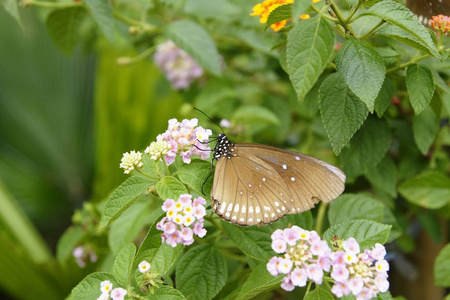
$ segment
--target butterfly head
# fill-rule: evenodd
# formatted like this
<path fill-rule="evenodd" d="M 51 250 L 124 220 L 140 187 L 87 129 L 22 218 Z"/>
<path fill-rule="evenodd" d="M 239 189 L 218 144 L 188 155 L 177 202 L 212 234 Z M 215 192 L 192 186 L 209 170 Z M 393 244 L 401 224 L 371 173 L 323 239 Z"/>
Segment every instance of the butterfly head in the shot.
<path fill-rule="evenodd" d="M 215 146 L 213 152 L 213 157 L 214 159 L 218 159 L 222 157 L 226 157 L 229 159 L 237 155 L 233 153 L 234 151 L 234 144 L 230 142 L 226 135 L 222 133 L 223 134 L 219 134 L 216 145 Z"/>

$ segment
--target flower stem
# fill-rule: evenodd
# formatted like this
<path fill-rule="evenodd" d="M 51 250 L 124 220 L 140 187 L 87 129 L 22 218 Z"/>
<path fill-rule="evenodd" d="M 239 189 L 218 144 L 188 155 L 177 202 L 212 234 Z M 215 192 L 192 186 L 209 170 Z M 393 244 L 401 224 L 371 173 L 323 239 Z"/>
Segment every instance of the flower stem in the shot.
<path fill-rule="evenodd" d="M 162 156 L 161 159 L 165 168 L 167 175 L 168 176 L 172 175 L 171 174 L 169 168 L 167 164 L 164 156 Z"/>
<path fill-rule="evenodd" d="M 83 6 L 83 2 L 63 2 L 65 3 L 59 2 L 49 2 L 43 1 L 27 0 L 23 0 L 22 2 L 25 7 L 31 6 L 31 5 L 35 6 L 53 8 L 67 8 L 72 7 Z"/>
<path fill-rule="evenodd" d="M 365 34 L 359 38 L 362 40 L 365 39 L 368 37 L 377 29 L 386 22 L 383 20 L 381 21 L 375 26 Z"/>
<path fill-rule="evenodd" d="M 312 281 L 309 281 L 305 294 L 306 296 L 309 292 L 312 284 Z"/>
<path fill-rule="evenodd" d="M 411 64 L 415 63 L 428 57 L 429 57 L 429 54 L 425 54 L 419 57 L 414 58 L 408 62 L 401 64 L 395 67 L 391 68 L 386 71 L 388 73 L 396 71 L 400 69 L 402 69 L 410 65 Z"/>
<path fill-rule="evenodd" d="M 113 16 L 125 23 L 142 28 L 146 33 L 154 33 L 159 31 L 161 30 L 157 27 L 149 24 L 145 22 L 138 21 L 128 17 L 128 16 L 122 14 L 117 11 L 113 11 Z"/>
<path fill-rule="evenodd" d="M 136 171 L 137 171 L 141 174 L 145 176 L 154 180 L 157 180 L 158 182 L 159 178 L 152 176 L 151 175 L 144 172 L 140 169 L 136 169 Z"/>
<path fill-rule="evenodd" d="M 321 233 L 322 228 L 324 220 L 327 204 L 323 202 L 321 202 L 319 206 L 315 231 L 320 235 Z"/>
<path fill-rule="evenodd" d="M 118 65 L 125 66 L 133 64 L 138 62 L 144 59 L 148 56 L 149 56 L 154 52 L 155 48 L 155 46 L 152 46 L 141 53 L 133 57 L 119 57 L 116 62 L 117 62 Z"/>
<path fill-rule="evenodd" d="M 347 22 L 346 18 L 345 20 L 340 10 L 333 0 L 332 0 L 330 4 L 330 6 L 332 10 L 335 14 L 340 24 L 345 30 L 347 32 L 354 36 L 356 36 L 351 27 Z"/>

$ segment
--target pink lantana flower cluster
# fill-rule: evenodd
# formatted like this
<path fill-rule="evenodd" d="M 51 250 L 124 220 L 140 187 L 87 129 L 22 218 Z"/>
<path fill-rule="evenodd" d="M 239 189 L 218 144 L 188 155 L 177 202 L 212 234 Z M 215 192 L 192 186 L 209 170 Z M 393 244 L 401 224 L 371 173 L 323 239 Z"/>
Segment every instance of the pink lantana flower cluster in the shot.
<path fill-rule="evenodd" d="M 275 256 L 270 259 L 267 265 L 267 269 L 271 275 L 276 276 L 280 274 L 286 274 L 282 282 L 281 287 L 288 291 L 292 291 L 296 286 L 301 287 L 305 286 L 308 278 L 317 284 L 322 284 L 324 273 L 330 271 L 330 260 L 329 256 L 331 251 L 326 242 L 322 240 L 315 231 L 307 231 L 297 226 L 293 226 L 282 230 L 278 229 L 272 235 L 272 248 L 276 253 L 283 254 L 283 257 Z"/>
<path fill-rule="evenodd" d="M 119 287 L 117 288 L 112 289 L 113 285 L 109 280 L 105 280 L 101 282 L 100 286 L 101 294 L 97 299 L 98 300 L 110 300 L 108 299 L 117 300 L 124 300 L 124 298 L 127 293 L 128 292 L 124 289 Z"/>
<path fill-rule="evenodd" d="M 84 268 L 89 259 L 90 263 L 94 263 L 98 260 L 96 253 L 89 247 L 80 245 L 73 250 L 72 254 L 77 264 L 80 268 Z"/>
<path fill-rule="evenodd" d="M 205 209 L 206 200 L 201 197 L 196 198 L 192 201 L 192 196 L 188 194 L 182 194 L 176 202 L 172 199 L 167 199 L 161 208 L 166 212 L 166 216 L 161 221 L 157 223 L 157 229 L 163 231 L 162 237 L 162 241 L 174 247 L 178 244 L 189 245 L 194 242 L 194 234 L 201 238 L 206 235 L 206 229 L 204 229 L 204 220 L 203 218 L 206 214 L 206 207 Z"/>
<path fill-rule="evenodd" d="M 330 249 L 326 241 L 322 240 L 315 231 L 308 231 L 296 226 L 282 230 L 278 229 L 272 235 L 272 249 L 279 254 L 283 254 L 282 258 L 278 256 L 272 257 L 267 264 L 267 269 L 272 276 L 285 275 L 280 286 L 287 291 L 292 291 L 296 286 L 301 287 L 305 286 L 308 280 L 321 285 L 326 272 L 335 280 L 331 290 L 335 296 L 340 297 L 352 294 L 359 300 L 368 300 L 374 297 L 379 293 L 385 293 L 389 287 L 388 276 L 389 264 L 384 258 L 386 254 L 385 246 L 377 243 L 371 250 L 367 249 L 361 252 L 360 246 L 354 238 L 350 238 L 344 241 L 333 241 L 334 250 Z"/>
<path fill-rule="evenodd" d="M 200 158 L 204 160 L 209 158 L 211 150 L 207 145 L 209 137 L 213 132 L 209 129 L 205 129 L 198 125 L 198 119 L 194 118 L 190 120 L 186 119 L 180 122 L 176 119 L 170 119 L 169 122 L 168 129 L 157 137 L 157 141 L 165 141 L 170 146 L 170 150 L 166 151 L 165 156 L 165 160 L 168 165 L 172 164 L 175 160 L 176 155 L 179 153 L 184 163 L 190 164 L 191 160 L 191 156 L 194 155 L 200 156 Z M 147 153 L 151 154 L 149 147 Z"/>
<path fill-rule="evenodd" d="M 385 246 L 377 243 L 371 250 L 367 249 L 361 252 L 359 243 L 353 237 L 347 240 L 342 242 L 342 249 L 334 252 L 330 255 L 332 268 L 331 275 L 335 282 L 331 292 L 338 297 L 342 297 L 346 295 L 352 294 L 356 296 L 358 300 L 372 299 L 380 292 L 382 293 L 387 291 L 389 287 L 388 276 L 389 264 L 384 258 L 386 254 Z"/>
<path fill-rule="evenodd" d="M 159 45 L 158 46 L 154 58 L 155 63 L 165 75 L 166 77 L 172 84 L 172 89 L 187 89 L 191 84 L 195 80 L 203 75 L 204 71 L 190 55 L 183 50 L 177 47 L 174 42 L 170 40 Z"/>

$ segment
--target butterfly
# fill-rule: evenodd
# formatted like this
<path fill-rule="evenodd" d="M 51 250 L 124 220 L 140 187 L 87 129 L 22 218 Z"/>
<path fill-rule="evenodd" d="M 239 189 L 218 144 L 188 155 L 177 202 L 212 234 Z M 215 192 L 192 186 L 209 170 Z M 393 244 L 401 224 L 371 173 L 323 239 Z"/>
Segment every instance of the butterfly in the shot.
<path fill-rule="evenodd" d="M 217 161 L 211 194 L 212 208 L 223 220 L 242 226 L 256 225 L 261 226 L 274 222 L 288 214 L 297 214 L 311 209 L 320 201 L 327 203 L 338 197 L 344 190 L 346 176 L 340 169 L 316 158 L 295 152 L 288 151 L 265 145 L 246 143 L 232 143 L 223 132 L 217 137 L 217 141 L 213 151 L 213 160 Z"/>

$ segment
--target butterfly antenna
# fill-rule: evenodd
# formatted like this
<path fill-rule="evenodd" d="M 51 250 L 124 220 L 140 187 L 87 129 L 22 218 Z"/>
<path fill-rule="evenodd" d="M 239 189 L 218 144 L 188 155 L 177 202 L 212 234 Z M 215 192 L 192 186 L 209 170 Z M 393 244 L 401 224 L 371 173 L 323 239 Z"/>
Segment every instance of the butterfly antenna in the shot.
<path fill-rule="evenodd" d="M 224 133 L 224 131 L 222 127 L 221 128 L 220 124 L 215 121 L 205 113 L 199 109 L 195 107 L 193 108 L 198 111 L 208 118 L 211 121 L 215 124 L 221 129 L 222 133 Z"/>

